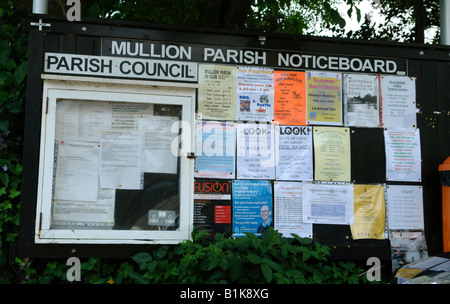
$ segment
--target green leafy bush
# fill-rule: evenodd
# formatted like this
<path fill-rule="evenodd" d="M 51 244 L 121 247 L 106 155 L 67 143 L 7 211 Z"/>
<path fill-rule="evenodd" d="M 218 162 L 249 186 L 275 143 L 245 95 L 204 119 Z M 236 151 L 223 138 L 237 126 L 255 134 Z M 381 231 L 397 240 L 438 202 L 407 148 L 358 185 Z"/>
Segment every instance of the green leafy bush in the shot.
<path fill-rule="evenodd" d="M 128 259 L 118 260 L 91 258 L 81 264 L 81 281 L 72 284 L 186 284 L 313 284 L 355 284 L 368 283 L 363 270 L 351 261 L 330 261 L 330 248 L 306 238 L 301 238 L 296 235 L 292 238 L 286 238 L 272 228 L 263 233 L 261 238 L 249 232 L 246 237 L 234 239 L 225 238 L 218 233 L 213 241 L 205 238 L 207 234 L 203 231 L 193 233 L 192 238 L 177 245 L 162 245 L 149 252 L 141 252 Z M 37 260 L 29 265 L 21 265 L 24 273 L 22 283 L 33 284 L 68 284 L 66 274 L 69 268 L 64 260 Z"/>
<path fill-rule="evenodd" d="M 334 261 L 329 261 L 330 248 L 322 245 L 307 238 L 302 238 L 296 235 L 291 238 L 282 237 L 279 233 L 272 228 L 267 230 L 259 237 L 251 233 L 246 233 L 247 237 L 243 237 L 235 239 L 224 238 L 221 234 L 216 235 L 214 241 L 210 241 L 205 238 L 205 232 L 193 233 L 192 240 L 184 241 L 174 248 L 163 246 L 151 253 L 145 252 L 137 254 L 132 258 L 138 267 L 134 271 L 129 273 L 129 277 L 140 283 L 230 283 L 245 284 L 266 283 L 289 284 L 305 284 L 309 283 L 322 284 L 331 284 L 362 283 L 366 282 L 365 276 L 361 276 L 362 270 L 352 262 Z"/>
<path fill-rule="evenodd" d="M 27 35 L 22 32 L 20 26 L 20 14 L 11 9 L 11 1 L 5 1 L 0 4 L 0 283 L 10 281 L 14 276 L 10 270 L 10 264 L 15 263 L 13 258 L 8 257 L 18 235 L 19 213 L 21 195 L 22 149 L 23 120 L 25 93 L 25 87 L 28 63 L 27 58 Z"/>

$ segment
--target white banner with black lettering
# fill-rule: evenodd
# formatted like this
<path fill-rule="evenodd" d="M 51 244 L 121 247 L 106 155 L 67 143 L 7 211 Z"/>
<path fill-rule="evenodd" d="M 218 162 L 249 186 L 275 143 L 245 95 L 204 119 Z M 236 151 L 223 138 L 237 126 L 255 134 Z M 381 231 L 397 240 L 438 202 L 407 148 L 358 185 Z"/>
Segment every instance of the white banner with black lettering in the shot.
<path fill-rule="evenodd" d="M 197 82 L 197 63 L 178 61 L 168 61 L 138 58 L 109 57 L 103 56 L 96 56 L 69 54 L 45 53 L 44 73 L 51 73 L 90 76 L 98 76 L 139 79 L 148 80 L 163 80 L 193 82 Z"/>

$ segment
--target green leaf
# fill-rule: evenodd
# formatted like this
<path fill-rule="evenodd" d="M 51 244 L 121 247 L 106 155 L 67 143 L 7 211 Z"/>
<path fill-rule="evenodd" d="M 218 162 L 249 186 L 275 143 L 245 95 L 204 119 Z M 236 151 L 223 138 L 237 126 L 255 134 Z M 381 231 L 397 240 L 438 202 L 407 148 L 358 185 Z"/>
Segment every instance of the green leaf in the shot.
<path fill-rule="evenodd" d="M 213 281 L 214 281 L 225 278 L 225 272 L 221 269 L 216 269 L 212 274 L 209 279 Z"/>
<path fill-rule="evenodd" d="M 18 66 L 14 73 L 14 76 L 17 87 L 18 86 L 23 82 L 27 74 L 28 68 L 28 62 L 24 62 Z"/>
<path fill-rule="evenodd" d="M 140 253 L 138 253 L 133 256 L 132 257 L 133 261 L 135 261 L 139 266 L 140 270 L 142 270 L 146 268 L 148 263 L 152 261 L 153 260 L 152 256 L 148 253 L 144 252 Z"/>
<path fill-rule="evenodd" d="M 261 270 L 265 279 L 269 284 L 272 280 L 272 269 L 266 264 L 261 264 Z"/>
<path fill-rule="evenodd" d="M 310 253 L 312 257 L 318 260 L 320 260 L 321 259 L 319 255 L 316 251 L 311 251 Z"/>
<path fill-rule="evenodd" d="M 21 193 L 22 192 L 15 189 L 10 189 L 10 193 L 9 198 L 13 199 L 14 198 L 20 196 Z"/>
<path fill-rule="evenodd" d="M 357 21 L 360 22 L 361 20 L 361 12 L 359 8 L 355 7 L 357 15 Z"/>
<path fill-rule="evenodd" d="M 0 173 L 0 181 L 4 184 L 2 185 L 8 186 L 9 182 L 9 178 L 8 174 L 4 173 Z"/>
<path fill-rule="evenodd" d="M 298 270 L 294 269 L 295 270 L 292 270 L 293 277 L 296 283 L 303 283 L 305 282 L 305 278 L 303 272 L 302 272 Z"/>
<path fill-rule="evenodd" d="M 280 249 L 283 257 L 286 258 L 288 255 L 288 249 L 287 249 L 289 244 L 285 244 L 281 246 L 280 245 Z"/>
<path fill-rule="evenodd" d="M 140 275 L 136 273 L 132 272 L 130 274 L 129 272 L 129 277 L 133 279 L 136 283 L 143 284 L 149 284 L 150 282 L 150 281 L 144 278 Z"/>
<path fill-rule="evenodd" d="M 155 256 L 157 259 L 161 259 L 165 257 L 168 251 L 168 246 L 163 246 L 161 247 L 156 251 Z"/>
<path fill-rule="evenodd" d="M 341 17 L 338 11 L 332 8 L 330 8 L 330 15 L 333 20 L 334 21 L 338 23 L 341 28 L 344 28 L 346 24 L 346 23 L 345 19 Z"/>
<path fill-rule="evenodd" d="M 90 259 L 86 262 L 81 263 L 81 269 L 88 270 L 93 270 L 95 266 L 100 260 L 101 259 L 95 258 L 88 258 Z"/>
<path fill-rule="evenodd" d="M 234 281 L 238 280 L 242 273 L 242 269 L 243 267 L 241 262 L 240 261 L 236 261 L 232 266 L 231 268 L 230 277 L 232 281 Z"/>
<path fill-rule="evenodd" d="M 147 264 L 147 269 L 149 272 L 153 272 L 156 268 L 158 264 L 159 263 L 155 260 L 151 261 L 151 262 Z"/>
<path fill-rule="evenodd" d="M 54 262 L 48 262 L 47 264 L 47 268 L 51 270 L 55 270 L 57 266 L 57 261 L 52 261 Z"/>
<path fill-rule="evenodd" d="M 221 260 L 219 258 L 215 258 L 211 260 L 208 265 L 207 271 L 209 271 L 217 267 L 219 264 Z"/>
<path fill-rule="evenodd" d="M 258 255 L 251 253 L 247 255 L 247 259 L 253 264 L 260 264 L 261 262 L 261 257 L 258 256 Z"/>
<path fill-rule="evenodd" d="M 295 234 L 292 234 L 293 237 L 299 242 L 304 245 L 308 245 L 312 243 L 312 239 L 308 238 L 303 238 Z"/>
<path fill-rule="evenodd" d="M 4 66 L 7 70 L 10 70 L 12 68 L 11 63 L 11 48 L 10 48 L 6 46 L 6 48 L 3 44 L 2 47 L 0 50 L 0 64 Z M 15 65 L 14 61 L 13 62 Z"/>
<path fill-rule="evenodd" d="M 310 258 L 311 254 L 311 252 L 309 251 L 305 251 L 304 253 L 303 251 L 302 261 L 306 261 Z"/>
<path fill-rule="evenodd" d="M 274 270 L 280 272 L 282 271 L 282 267 L 278 264 L 275 262 L 267 258 L 262 260 L 262 264 L 265 264 L 272 268 Z"/>
<path fill-rule="evenodd" d="M 1 85 L 5 86 L 5 90 L 7 85 L 8 86 L 13 84 L 14 83 L 14 79 L 13 75 L 9 72 L 0 72 L 0 85 Z"/>

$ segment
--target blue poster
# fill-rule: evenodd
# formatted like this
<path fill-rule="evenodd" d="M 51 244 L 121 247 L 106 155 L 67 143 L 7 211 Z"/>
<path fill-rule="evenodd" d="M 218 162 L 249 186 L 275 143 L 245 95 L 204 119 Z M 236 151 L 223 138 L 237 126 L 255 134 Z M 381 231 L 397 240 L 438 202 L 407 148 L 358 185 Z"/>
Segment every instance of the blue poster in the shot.
<path fill-rule="evenodd" d="M 272 196 L 272 187 L 270 181 L 262 180 L 234 180 L 233 183 L 232 193 L 233 209 L 233 237 L 245 236 L 244 232 L 250 232 L 259 235 L 270 226 L 273 227 Z"/>
<path fill-rule="evenodd" d="M 213 178 L 230 179 L 235 177 L 235 148 L 236 144 L 235 139 L 235 124 L 228 122 L 206 121 L 201 121 L 197 123 L 196 130 L 196 151 L 195 174 L 195 178 Z"/>

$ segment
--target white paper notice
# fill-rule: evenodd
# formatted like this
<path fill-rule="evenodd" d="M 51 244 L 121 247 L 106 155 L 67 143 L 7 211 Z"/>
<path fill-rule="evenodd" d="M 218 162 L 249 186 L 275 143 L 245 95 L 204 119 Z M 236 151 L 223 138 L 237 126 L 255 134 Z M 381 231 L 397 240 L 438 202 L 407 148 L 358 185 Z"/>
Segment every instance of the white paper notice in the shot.
<path fill-rule="evenodd" d="M 382 125 L 385 128 L 414 128 L 417 126 L 416 119 L 416 97 L 415 78 L 404 76 L 381 76 L 380 78 Z"/>
<path fill-rule="evenodd" d="M 237 124 L 236 128 L 237 146 L 237 178 L 242 179 L 275 179 L 275 167 L 274 130 L 274 126 L 270 124 Z"/>
<path fill-rule="evenodd" d="M 127 189 L 141 189 L 141 135 L 137 132 L 103 132 L 102 136 L 101 145 L 100 188 Z"/>
<path fill-rule="evenodd" d="M 111 129 L 117 131 L 137 131 L 139 127 L 139 121 L 141 118 L 150 116 L 153 117 L 153 104 L 135 103 L 119 102 L 115 102 L 111 104 L 112 110 L 112 116 Z"/>
<path fill-rule="evenodd" d="M 353 224 L 354 222 L 353 186 L 345 184 L 317 184 L 307 183 L 303 182 L 303 222 L 307 223 L 330 224 Z"/>
<path fill-rule="evenodd" d="M 379 89 L 378 76 L 372 75 L 346 74 L 344 76 L 344 112 L 345 126 L 366 127 L 380 127 Z"/>
<path fill-rule="evenodd" d="M 396 128 L 394 129 L 390 129 L 384 130 L 386 161 L 386 180 L 391 181 L 414 181 L 418 182 L 421 181 L 421 157 L 420 134 L 418 129 L 406 129 Z"/>
<path fill-rule="evenodd" d="M 101 228 L 112 227 L 114 224 L 115 189 L 102 189 L 98 189 L 97 200 L 93 202 L 70 201 L 66 200 L 54 200 L 53 207 L 52 228 L 64 227 L 85 228 Z"/>
<path fill-rule="evenodd" d="M 172 153 L 171 148 L 172 142 L 177 139 L 178 134 L 171 132 L 172 125 L 179 122 L 178 118 L 166 116 L 140 115 L 138 122 L 138 129 L 142 136 L 142 168 L 143 172 L 160 173 L 168 173 L 173 174 L 177 173 L 177 156 Z"/>
<path fill-rule="evenodd" d="M 386 190 L 387 202 L 387 207 L 388 226 L 390 230 L 420 230 L 424 229 L 423 212 L 423 201 L 422 188 L 421 186 L 389 185 Z"/>
<path fill-rule="evenodd" d="M 199 69 L 198 107 L 197 113 L 201 113 L 204 119 L 230 120 L 234 121 L 236 117 L 236 69 L 234 66 L 218 65 L 206 65 L 200 64 Z"/>
<path fill-rule="evenodd" d="M 281 180 L 312 181 L 313 177 L 313 156 L 312 127 L 298 126 L 275 126 L 275 148 L 277 160 L 276 171 L 276 179 Z"/>
<path fill-rule="evenodd" d="M 291 234 L 295 234 L 301 237 L 312 237 L 312 223 L 303 223 L 302 198 L 302 182 L 277 182 L 274 183 L 274 200 L 275 218 L 274 229 L 279 231 L 285 237 L 292 237 Z"/>
<path fill-rule="evenodd" d="M 64 200 L 97 201 L 97 196 L 99 184 L 99 166 L 100 148 L 98 143 L 94 143 L 70 141 L 61 141 L 58 142 L 58 149 L 54 190 L 54 199 Z"/>
<path fill-rule="evenodd" d="M 238 120 L 263 121 L 272 121 L 274 113 L 274 84 L 273 86 L 274 73 L 273 69 L 253 67 L 237 67 L 236 80 L 237 78 L 237 101 L 236 116 Z"/>
<path fill-rule="evenodd" d="M 101 137 L 101 132 L 106 131 L 111 129 L 112 112 L 111 103 L 107 102 L 87 101 L 80 101 L 62 100 L 57 102 L 55 135 L 56 139 L 69 140 L 92 141 L 99 142 Z"/>

